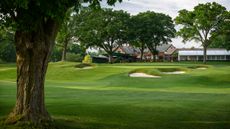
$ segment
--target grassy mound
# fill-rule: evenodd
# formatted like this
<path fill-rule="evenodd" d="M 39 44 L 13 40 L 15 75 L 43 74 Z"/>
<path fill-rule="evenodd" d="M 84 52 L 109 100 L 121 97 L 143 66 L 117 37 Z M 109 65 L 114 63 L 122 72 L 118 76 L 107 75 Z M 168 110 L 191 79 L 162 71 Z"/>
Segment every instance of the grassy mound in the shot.
<path fill-rule="evenodd" d="M 83 63 L 75 65 L 76 68 L 84 68 L 88 67 L 92 67 L 96 66 L 92 64 Z"/>
<path fill-rule="evenodd" d="M 163 72 L 170 72 L 183 71 L 187 71 L 187 69 L 185 68 L 157 68 L 158 71 Z"/>
<path fill-rule="evenodd" d="M 206 68 L 209 68 L 209 66 L 205 65 L 197 65 L 193 66 L 189 66 L 186 68 L 193 69 Z"/>

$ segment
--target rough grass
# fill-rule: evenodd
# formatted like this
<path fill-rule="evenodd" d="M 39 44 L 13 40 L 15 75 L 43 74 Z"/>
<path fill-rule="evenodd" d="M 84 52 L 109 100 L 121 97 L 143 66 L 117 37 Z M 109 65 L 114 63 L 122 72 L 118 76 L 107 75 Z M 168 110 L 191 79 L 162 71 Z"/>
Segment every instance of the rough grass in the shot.
<path fill-rule="evenodd" d="M 159 70 L 161 72 L 170 72 L 183 71 L 188 71 L 188 69 L 181 67 L 179 68 L 157 68 L 157 70 Z"/>
<path fill-rule="evenodd" d="M 92 67 L 96 66 L 93 64 L 81 63 L 79 64 L 78 64 L 74 67 L 79 68 Z"/>
<path fill-rule="evenodd" d="M 205 65 L 196 65 L 192 66 L 188 66 L 187 68 L 193 69 L 204 68 L 209 68 L 211 66 Z"/>
<path fill-rule="evenodd" d="M 57 126 L 62 129 L 152 129 L 230 129 L 230 72 L 230 63 L 219 63 L 211 62 L 206 70 L 188 69 L 190 67 L 194 67 L 202 64 L 185 62 L 186 63 L 147 63 L 105 64 L 100 64 L 93 69 L 89 69 L 83 70 L 75 68 L 76 63 L 68 62 L 61 62 L 57 63 L 50 63 L 47 74 L 45 87 L 46 101 L 46 107 L 54 119 Z M 15 103 L 16 85 L 15 81 L 16 75 L 16 69 L 15 64 L 0 64 L 0 118 L 2 122 L 12 109 Z M 133 71 L 143 71 L 152 74 L 159 72 L 155 70 L 161 68 L 172 68 L 187 69 L 186 74 L 180 75 L 168 75 L 159 79 L 143 78 L 131 78 L 127 75 Z M 16 126 L 0 126 L 0 128 L 19 128 Z"/>

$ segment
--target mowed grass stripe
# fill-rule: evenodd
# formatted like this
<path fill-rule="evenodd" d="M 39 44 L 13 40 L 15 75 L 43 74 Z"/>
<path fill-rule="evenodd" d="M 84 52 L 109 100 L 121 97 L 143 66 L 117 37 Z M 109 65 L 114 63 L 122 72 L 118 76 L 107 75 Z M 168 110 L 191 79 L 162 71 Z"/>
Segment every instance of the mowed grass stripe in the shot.
<path fill-rule="evenodd" d="M 226 129 L 230 128 L 230 71 L 230 63 L 210 63 L 207 70 L 188 69 L 188 67 L 202 64 L 196 63 L 153 63 L 109 64 L 97 64 L 95 68 L 84 70 L 73 67 L 78 63 L 68 62 L 59 62 L 57 63 L 50 63 L 46 78 L 45 92 L 46 96 L 46 105 L 49 112 L 54 118 L 56 123 L 60 128 L 73 129 L 162 129 Z M 16 95 L 16 70 L 14 64 L 1 64 L 0 69 L 9 69 L 0 71 L 0 118 L 4 119 L 12 109 L 15 103 Z M 186 74 L 180 75 L 162 75 L 161 79 L 141 78 L 129 78 L 128 73 L 138 68 L 150 70 L 158 68 L 178 68 L 187 69 Z"/>

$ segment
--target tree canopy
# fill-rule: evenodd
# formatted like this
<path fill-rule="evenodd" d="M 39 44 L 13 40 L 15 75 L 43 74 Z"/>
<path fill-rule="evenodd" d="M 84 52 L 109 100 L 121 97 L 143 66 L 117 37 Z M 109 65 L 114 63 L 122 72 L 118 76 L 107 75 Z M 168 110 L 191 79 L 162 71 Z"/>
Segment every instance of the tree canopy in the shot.
<path fill-rule="evenodd" d="M 230 13 L 229 11 L 226 15 L 226 18 L 224 22 L 221 26 L 218 31 L 219 33 L 219 35 L 215 37 L 211 40 L 212 42 L 210 46 L 210 47 L 215 48 L 224 48 L 228 50 L 230 50 Z"/>
<path fill-rule="evenodd" d="M 0 10 L 1 16 L 0 14 L 1 23 L 6 25 L 10 25 L 15 27 L 19 29 L 26 30 L 24 29 L 31 30 L 37 28 L 40 23 L 45 21 L 49 19 L 50 18 L 54 20 L 62 22 L 63 18 L 65 15 L 67 10 L 71 7 L 74 7 L 77 12 L 82 5 L 83 4 L 88 4 L 90 7 L 95 8 L 100 8 L 100 1 L 102 0 L 82 0 L 84 1 L 78 0 L 33 0 L 35 1 L 27 0 L 2 0 L 0 3 Z M 117 1 L 121 2 L 123 0 L 107 0 L 107 4 L 109 5 L 113 5 Z"/>
<path fill-rule="evenodd" d="M 172 39 L 175 35 L 176 30 L 174 29 L 174 25 L 171 17 L 167 15 L 160 13 L 159 13 L 148 11 L 149 12 L 140 13 L 132 18 L 133 24 L 132 28 L 133 32 L 134 41 L 135 41 L 141 45 L 138 45 L 143 47 L 145 44 L 154 56 L 154 61 L 155 59 L 155 55 L 158 53 L 156 48 L 161 44 L 166 44 L 169 42 L 171 42 L 171 37 Z"/>
<path fill-rule="evenodd" d="M 78 25 L 77 17 L 78 13 L 71 8 L 71 9 L 68 10 L 65 16 L 62 24 L 59 31 L 56 39 L 57 43 L 56 45 L 57 45 L 62 48 L 62 61 L 65 61 L 66 59 L 66 55 L 68 46 L 71 41 L 73 43 L 76 38 L 76 33 Z"/>
<path fill-rule="evenodd" d="M 188 41 L 193 40 L 200 42 L 201 42 L 204 49 L 204 55 L 203 60 L 205 64 L 206 60 L 206 51 L 209 46 L 212 42 L 211 40 L 216 38 L 219 34 L 220 36 L 220 31 L 219 31 L 222 25 L 225 21 L 227 12 L 225 7 L 215 2 L 212 3 L 200 4 L 194 7 L 194 10 L 190 11 L 184 9 L 179 11 L 179 15 L 175 19 L 176 24 L 181 26 L 181 28 L 178 32 L 177 34 L 182 37 L 184 42 Z"/>
<path fill-rule="evenodd" d="M 15 107 L 8 117 L 6 122 L 14 124 L 18 122 L 23 122 L 34 123 L 39 125 L 46 121 L 51 121 L 52 119 L 47 111 L 45 107 L 45 103 L 44 98 L 45 98 L 44 89 L 45 76 L 52 51 L 57 33 L 62 23 L 68 9 L 74 7 L 77 12 L 83 3 L 93 8 L 100 8 L 100 4 L 101 0 L 0 0 L 0 26 L 7 26 L 12 27 L 15 32 L 15 39 L 17 71 L 17 94 Z M 121 0 L 105 0 L 109 5 L 113 5 L 117 1 L 121 2 Z"/>
<path fill-rule="evenodd" d="M 2 60 L 8 62 L 15 62 L 16 60 L 16 55 L 14 43 L 14 33 L 11 29 L 7 28 L 4 28 L 0 30 L 0 60 Z"/>
<path fill-rule="evenodd" d="M 84 19 L 82 19 L 82 21 L 79 26 L 77 34 L 78 36 L 79 41 L 87 46 L 93 46 L 101 48 L 109 55 L 109 61 L 112 62 L 112 54 L 116 51 L 118 47 L 127 42 L 127 35 L 129 19 L 129 14 L 123 11 L 114 11 L 111 9 L 105 9 L 101 10 L 92 11 L 81 12 L 83 13 L 79 15 L 81 19 L 83 16 L 81 15 L 84 15 Z"/>

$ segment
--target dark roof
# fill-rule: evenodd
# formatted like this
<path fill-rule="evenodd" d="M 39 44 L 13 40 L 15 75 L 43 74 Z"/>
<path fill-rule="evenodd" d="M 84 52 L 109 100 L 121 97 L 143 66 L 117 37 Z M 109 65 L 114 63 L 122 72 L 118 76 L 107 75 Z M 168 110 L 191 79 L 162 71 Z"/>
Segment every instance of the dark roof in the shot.
<path fill-rule="evenodd" d="M 141 51 L 138 50 L 140 49 L 135 48 L 131 46 L 121 46 L 121 49 L 127 54 L 135 54 Z"/>
<path fill-rule="evenodd" d="M 157 50 L 160 52 L 166 52 L 168 49 L 172 44 L 163 44 L 158 46 L 157 45 Z M 146 52 L 150 52 L 148 48 L 147 48 L 143 51 Z"/>
<path fill-rule="evenodd" d="M 157 45 L 157 50 L 160 52 L 164 52 L 168 50 L 168 48 L 172 45 L 170 44 L 163 44 L 158 46 Z"/>
<path fill-rule="evenodd" d="M 124 53 L 129 54 L 135 54 L 140 53 L 140 50 L 137 48 L 130 46 L 121 46 L 120 48 L 122 49 Z M 160 52 L 166 52 L 168 49 L 172 44 L 163 44 L 159 46 L 157 46 L 157 50 Z M 144 51 L 144 53 L 146 53 L 150 52 L 148 48 L 147 47 Z"/>

